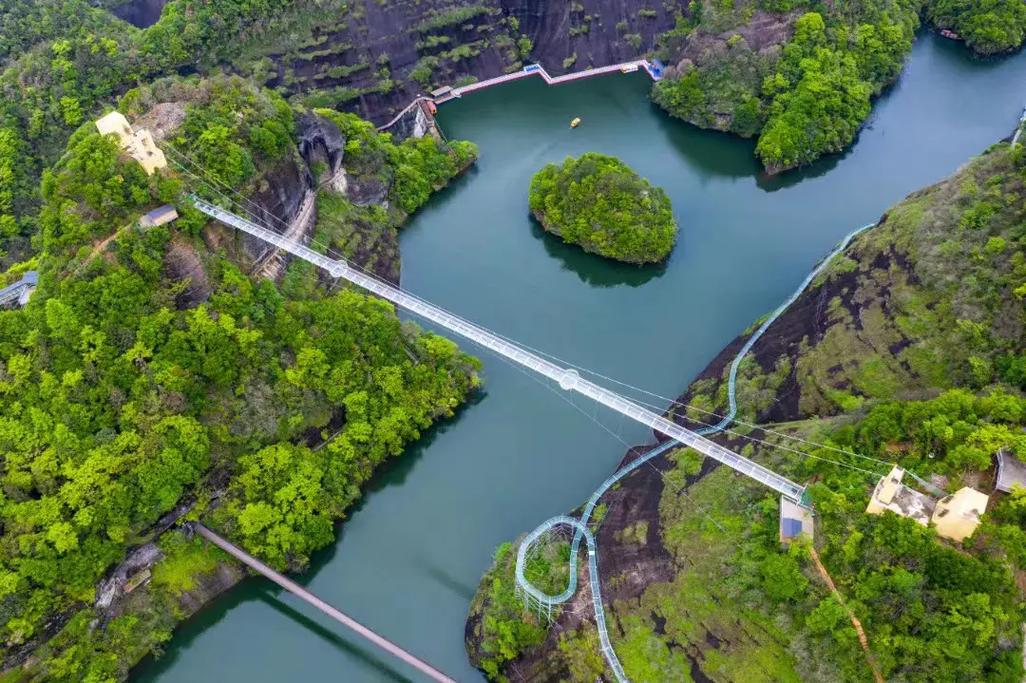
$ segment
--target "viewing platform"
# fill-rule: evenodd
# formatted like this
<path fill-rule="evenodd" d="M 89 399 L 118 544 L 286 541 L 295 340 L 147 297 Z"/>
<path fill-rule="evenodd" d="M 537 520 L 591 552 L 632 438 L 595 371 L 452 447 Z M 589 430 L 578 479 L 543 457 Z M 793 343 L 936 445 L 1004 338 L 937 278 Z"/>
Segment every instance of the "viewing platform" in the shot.
<path fill-rule="evenodd" d="M 0 290 L 0 307 L 12 305 L 13 304 L 22 307 L 27 303 L 38 283 L 38 273 L 35 271 L 27 271 L 19 281 Z"/>

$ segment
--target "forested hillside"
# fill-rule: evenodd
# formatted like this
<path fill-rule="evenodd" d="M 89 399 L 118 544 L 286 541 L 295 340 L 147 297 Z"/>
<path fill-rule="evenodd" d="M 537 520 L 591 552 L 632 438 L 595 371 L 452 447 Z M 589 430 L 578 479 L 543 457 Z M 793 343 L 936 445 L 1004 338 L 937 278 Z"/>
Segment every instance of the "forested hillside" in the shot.
<path fill-rule="evenodd" d="M 947 0 L 877 0 L 855 3 L 823 3 L 800 0 L 749 0 L 733 3 L 704 2 L 679 21 L 676 29 L 662 36 L 660 54 L 672 64 L 666 78 L 654 88 L 653 99 L 669 113 L 697 125 L 758 138 L 756 154 L 771 173 L 810 163 L 824 154 L 840 151 L 849 146 L 871 110 L 871 100 L 898 77 L 923 14 L 934 27 L 954 29 L 973 51 L 987 55 L 1010 51 L 1022 45 L 1026 28 L 1026 5 L 1018 2 L 951 2 Z"/>
<path fill-rule="evenodd" d="M 85 0 L 15 0 L 0 7 L 0 236 L 9 264 L 28 253 L 38 203 L 37 182 L 43 168 L 57 160 L 69 133 L 133 86 L 173 73 L 214 74 L 222 70 L 243 74 L 308 108 L 327 107 L 355 111 L 381 124 L 426 89 L 495 76 L 520 68 L 529 58 L 543 59 L 552 72 L 632 58 L 654 45 L 656 34 L 671 27 L 680 8 L 674 2 L 655 10 L 595 0 L 543 8 L 541 13 L 529 2 L 441 0 L 381 4 L 367 0 L 289 0 L 285 2 L 226 0 L 169 0 L 158 22 L 144 29 L 135 28 Z"/>
<path fill-rule="evenodd" d="M 252 3 L 221 0 L 214 2 L 175 0 L 167 5 L 163 21 L 142 32 L 81 0 L 46 0 L 27 2 L 19 0 L 0 7 L 0 213 L 3 247 L 16 259 L 28 252 L 28 238 L 39 229 L 34 220 L 39 204 L 37 186 L 41 171 L 61 154 L 69 134 L 137 83 L 180 69 L 207 68 L 236 51 L 242 42 L 279 29 L 278 23 L 304 10 L 303 2 L 275 3 Z"/>
<path fill-rule="evenodd" d="M 311 552 L 334 540 L 334 527 L 374 469 L 437 420 L 450 416 L 477 384 L 476 363 L 448 341 L 399 322 L 389 304 L 344 288 L 335 290 L 304 264 L 292 264 L 281 290 L 270 280 L 251 280 L 240 268 L 243 251 L 183 200 L 185 191 L 211 192 L 209 187 L 171 169 L 151 177 L 88 121 L 75 131 L 56 165 L 42 174 L 37 256 L 8 273 L 9 277 L 31 266 L 40 271 L 40 286 L 25 309 L 0 311 L 0 431 L 3 444 L 0 556 L 0 612 L 6 680 L 95 681 L 120 680 L 138 659 L 168 637 L 174 624 L 241 576 L 220 555 L 174 532 L 160 533 L 188 510 L 280 569 L 303 569 Z M 296 112 L 279 96 L 240 79 L 220 77 L 208 81 L 171 79 L 127 93 L 121 108 L 134 114 L 156 101 L 182 115 L 162 131 L 164 147 L 198 160 L 219 182 L 254 197 L 263 183 L 292 167 L 307 168 L 296 146 Z M 431 138 L 397 145 L 354 116 L 323 110 L 324 127 L 337 120 L 350 174 L 374 174 L 394 210 L 371 206 L 383 215 L 377 230 L 392 229 L 475 158 L 473 146 L 455 142 L 450 151 Z M 113 584 L 103 580 L 132 551 L 154 580 L 128 593 L 123 575 Z M 143 213 L 163 203 L 175 203 L 183 216 L 170 225 L 142 230 L 136 223 Z M 326 220 L 319 240 L 343 249 Z M 337 205 L 352 205 L 349 195 L 328 189 Z M 208 580 L 207 592 L 190 593 Z"/>
<path fill-rule="evenodd" d="M 797 481 L 808 482 L 817 517 L 815 545 L 844 602 L 833 595 L 802 543 L 782 551 L 778 535 L 778 500 L 758 484 L 685 449 L 658 458 L 630 475 L 604 497 L 595 515 L 606 616 L 616 653 L 631 680 L 868 680 L 874 664 L 886 681 L 1020 681 L 1026 541 L 1023 492 L 992 495 L 979 529 L 962 543 L 940 539 L 934 530 L 897 515 L 872 516 L 864 513 L 873 486 L 894 462 L 950 492 L 969 485 L 991 494 L 994 456 L 999 447 L 1026 457 L 1025 363 L 1026 155 L 1002 143 L 985 153 L 950 179 L 909 196 L 854 242 L 762 336 L 740 367 L 737 422 L 722 438 L 740 452 Z M 588 593 L 582 589 L 547 630 L 543 618 L 524 610 L 513 588 L 513 551 L 504 546 L 481 586 L 467 629 L 471 657 L 496 680 L 515 671 L 526 679 L 592 681 L 611 676 L 599 649 Z M 751 330 L 726 348 L 683 396 L 673 416 L 687 426 L 705 426 L 727 410 L 727 369 Z M 565 586 L 566 538 L 539 552 L 529 568 L 538 585 Z M 849 619 L 853 613 L 866 631 L 873 660 L 868 661 Z"/>
<path fill-rule="evenodd" d="M 605 0 L 537 6 L 522 0 L 495 0 L 475 4 L 460 0 L 389 3 L 294 0 L 279 3 L 230 0 L 169 0 L 157 24 L 138 30 L 85 0 L 15 0 L 0 7 L 0 235 L 9 264 L 28 253 L 38 203 L 37 182 L 43 168 L 57 160 L 69 133 L 131 87 L 171 73 L 234 71 L 275 89 L 295 103 L 356 111 L 380 124 L 421 92 L 443 85 L 457 85 L 519 69 L 525 62 L 540 61 L 552 73 L 617 62 L 652 53 L 672 66 L 652 95 L 668 112 L 695 124 L 759 138 L 758 155 L 769 170 L 791 168 L 848 146 L 869 113 L 871 100 L 898 75 L 923 12 L 933 26 L 954 28 L 974 50 L 987 54 L 1008 51 L 1022 44 L 1026 15 L 1021 3 L 938 0 L 883 0 L 835 5 L 797 0 L 747 0 L 736 2 L 611 3 Z"/>

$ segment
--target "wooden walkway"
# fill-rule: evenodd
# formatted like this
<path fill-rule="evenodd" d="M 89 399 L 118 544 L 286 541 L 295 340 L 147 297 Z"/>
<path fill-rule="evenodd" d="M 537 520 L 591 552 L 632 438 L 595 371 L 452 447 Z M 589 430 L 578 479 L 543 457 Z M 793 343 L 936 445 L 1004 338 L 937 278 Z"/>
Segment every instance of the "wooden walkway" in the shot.
<path fill-rule="evenodd" d="M 597 76 L 619 72 L 624 73 L 632 73 L 642 69 L 648 73 L 653 80 L 659 80 L 661 76 L 661 70 L 646 60 L 636 60 L 601 67 L 597 67 L 553 77 L 539 64 L 526 65 L 521 71 L 489 79 L 457 88 L 452 89 L 453 97 L 461 97 L 472 92 L 504 83 L 535 75 L 539 76 L 549 85 L 556 85 Z"/>
<path fill-rule="evenodd" d="M 553 77 L 539 64 L 526 65 L 522 70 L 459 87 L 453 88 L 448 92 L 438 97 L 419 96 L 389 121 L 377 129 L 384 132 L 397 123 L 409 110 L 425 101 L 431 101 L 437 105 L 476 91 L 532 76 L 539 76 L 549 85 L 555 85 L 611 73 L 633 73 L 643 69 L 655 82 L 662 78 L 662 65 L 644 59 L 640 59 L 606 66 L 597 67 Z"/>
<path fill-rule="evenodd" d="M 195 522 L 190 526 L 198 534 L 246 565 L 353 631 L 383 650 L 399 659 L 440 683 L 456 683 L 453 679 L 381 636 L 317 597 L 296 583 L 285 577 L 201 524 Z"/>

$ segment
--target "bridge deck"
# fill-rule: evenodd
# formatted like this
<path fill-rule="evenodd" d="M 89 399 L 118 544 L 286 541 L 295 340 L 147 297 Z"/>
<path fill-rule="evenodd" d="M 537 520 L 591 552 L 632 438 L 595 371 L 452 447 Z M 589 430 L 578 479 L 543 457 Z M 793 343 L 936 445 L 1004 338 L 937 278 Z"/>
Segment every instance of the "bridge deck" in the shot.
<path fill-rule="evenodd" d="M 193 523 L 192 527 L 195 532 L 227 553 L 251 568 L 374 644 L 440 683 L 456 683 L 453 679 L 366 627 L 266 565 L 201 524 Z"/>
<path fill-rule="evenodd" d="M 565 390 L 574 391 L 594 400 L 718 461 L 758 481 L 797 503 L 803 504 L 804 487 L 742 456 L 635 403 L 616 393 L 580 377 L 575 370 L 557 365 L 482 328 L 349 266 L 344 260 L 335 260 L 192 195 L 191 200 L 200 211 L 217 220 L 277 246 L 329 272 L 333 277 L 342 278 L 378 295 L 391 302 L 466 338 L 556 382 Z"/>

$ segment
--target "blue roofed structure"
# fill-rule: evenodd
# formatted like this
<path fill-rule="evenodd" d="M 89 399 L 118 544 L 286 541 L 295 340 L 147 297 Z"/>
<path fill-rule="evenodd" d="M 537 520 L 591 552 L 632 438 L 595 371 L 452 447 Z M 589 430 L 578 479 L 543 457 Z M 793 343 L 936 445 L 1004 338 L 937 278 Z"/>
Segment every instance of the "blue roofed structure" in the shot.
<path fill-rule="evenodd" d="M 780 519 L 779 532 L 780 542 L 785 545 L 797 538 L 804 537 L 811 541 L 814 533 L 814 521 L 811 511 L 782 496 L 780 502 Z"/>
<path fill-rule="evenodd" d="M 176 208 L 171 205 L 164 205 L 147 213 L 141 217 L 139 222 L 142 227 L 154 227 L 168 223 L 178 218 L 178 214 Z"/>

